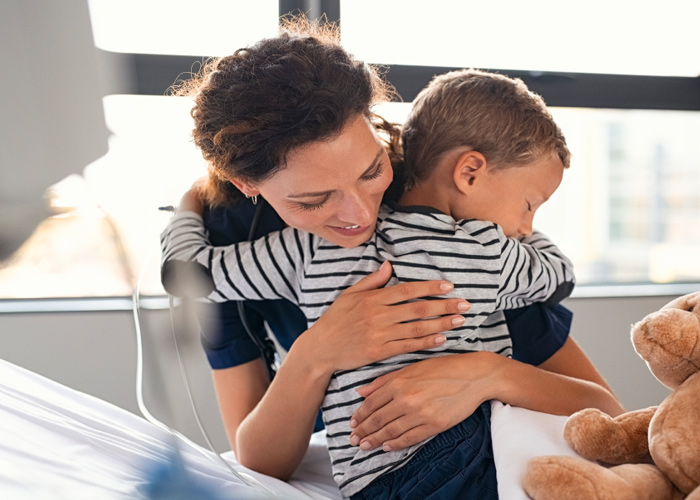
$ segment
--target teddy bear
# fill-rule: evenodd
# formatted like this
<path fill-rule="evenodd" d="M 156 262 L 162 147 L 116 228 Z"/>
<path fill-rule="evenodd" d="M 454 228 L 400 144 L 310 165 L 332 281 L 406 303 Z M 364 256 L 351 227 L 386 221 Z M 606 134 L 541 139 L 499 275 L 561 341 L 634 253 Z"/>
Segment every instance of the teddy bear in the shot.
<path fill-rule="evenodd" d="M 523 484 L 526 493 L 535 500 L 700 500 L 700 291 L 677 298 L 631 327 L 631 337 L 635 350 L 658 380 L 672 391 L 658 406 L 627 412 L 613 418 L 596 409 L 586 409 L 574 414 L 567 420 L 564 430 L 564 439 L 582 457 L 545 456 L 529 460 Z"/>

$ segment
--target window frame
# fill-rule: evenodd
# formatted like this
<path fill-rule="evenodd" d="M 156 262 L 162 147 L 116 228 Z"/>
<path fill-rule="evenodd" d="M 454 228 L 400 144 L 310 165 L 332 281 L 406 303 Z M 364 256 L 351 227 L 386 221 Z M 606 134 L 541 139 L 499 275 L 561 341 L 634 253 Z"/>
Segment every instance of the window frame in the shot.
<path fill-rule="evenodd" d="M 700 77 L 679 77 L 526 71 L 491 68 L 478 68 L 485 70 L 494 71 L 522 79 L 529 88 L 543 97 L 548 106 L 560 107 L 663 110 L 700 111 Z M 108 94 L 166 95 L 169 88 L 179 79 L 185 78 L 197 64 L 209 58 L 206 57 L 118 53 L 99 50 L 110 65 L 124 69 L 132 77 L 110 82 Z M 454 67 L 391 65 L 382 65 L 387 79 L 393 85 L 404 102 L 411 102 L 422 88 L 436 75 L 460 68 Z"/>

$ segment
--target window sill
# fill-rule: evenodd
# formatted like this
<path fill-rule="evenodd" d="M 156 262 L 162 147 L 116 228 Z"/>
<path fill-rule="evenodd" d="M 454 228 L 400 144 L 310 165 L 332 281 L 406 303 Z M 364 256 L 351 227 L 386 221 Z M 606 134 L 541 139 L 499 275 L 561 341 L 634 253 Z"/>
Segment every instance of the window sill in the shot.
<path fill-rule="evenodd" d="M 131 297 L 83 297 L 77 298 L 7 299 L 0 299 L 0 314 L 18 314 L 68 312 L 88 312 L 131 311 L 133 306 Z M 700 283 L 674 283 L 672 284 L 635 284 L 613 285 L 582 285 L 575 287 L 570 299 L 589 299 L 667 296 L 671 298 L 695 292 L 700 290 Z M 140 298 L 140 308 L 144 310 L 164 310 L 169 308 L 169 300 L 167 296 L 149 296 Z"/>
<path fill-rule="evenodd" d="M 596 298 L 614 298 L 637 297 L 668 296 L 673 297 L 680 296 L 700 290 L 700 283 L 676 283 L 664 284 L 640 283 L 638 284 L 582 285 L 575 288 L 571 296 L 572 299 Z"/>
<path fill-rule="evenodd" d="M 13 314 L 68 312 L 96 312 L 119 311 L 131 311 L 133 307 L 132 297 L 82 297 L 80 298 L 52 298 L 30 299 L 0 299 L 0 314 Z M 144 310 L 164 310 L 169 308 L 169 302 L 167 296 L 153 296 L 151 297 L 141 297 L 140 302 L 140 308 Z"/>

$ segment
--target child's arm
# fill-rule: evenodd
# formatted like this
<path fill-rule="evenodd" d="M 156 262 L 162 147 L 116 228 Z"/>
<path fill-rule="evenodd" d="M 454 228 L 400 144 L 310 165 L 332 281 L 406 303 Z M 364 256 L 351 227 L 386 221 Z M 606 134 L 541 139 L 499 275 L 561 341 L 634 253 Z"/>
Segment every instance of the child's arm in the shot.
<path fill-rule="evenodd" d="M 537 231 L 533 231 L 532 235 L 517 240 L 510 238 L 506 239 L 502 247 L 501 258 L 502 268 L 501 279 L 498 297 L 497 309 L 511 309 L 526 306 L 536 302 L 547 302 L 557 303 L 567 297 L 573 289 L 575 282 L 572 263 L 547 237 Z"/>
<path fill-rule="evenodd" d="M 285 298 L 297 304 L 296 268 L 303 260 L 303 249 L 309 247 L 301 240 L 306 238 L 306 234 L 291 228 L 269 234 L 253 242 L 247 241 L 224 247 L 213 247 L 207 237 L 202 217 L 196 213 L 185 211 L 175 215 L 161 235 L 162 259 L 163 270 L 173 261 L 196 262 L 205 268 L 213 283 L 215 289 L 205 298 L 215 302 L 223 302 L 231 300 L 256 300 Z"/>

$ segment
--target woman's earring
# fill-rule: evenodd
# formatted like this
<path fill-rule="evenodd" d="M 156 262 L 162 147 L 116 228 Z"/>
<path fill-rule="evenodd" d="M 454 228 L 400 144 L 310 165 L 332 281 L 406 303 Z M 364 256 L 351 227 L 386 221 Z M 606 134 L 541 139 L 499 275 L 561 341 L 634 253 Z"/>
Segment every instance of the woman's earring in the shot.
<path fill-rule="evenodd" d="M 257 205 L 258 198 L 257 195 L 253 195 L 253 196 L 246 195 L 246 198 L 250 198 L 253 204 L 253 205 Z"/>

